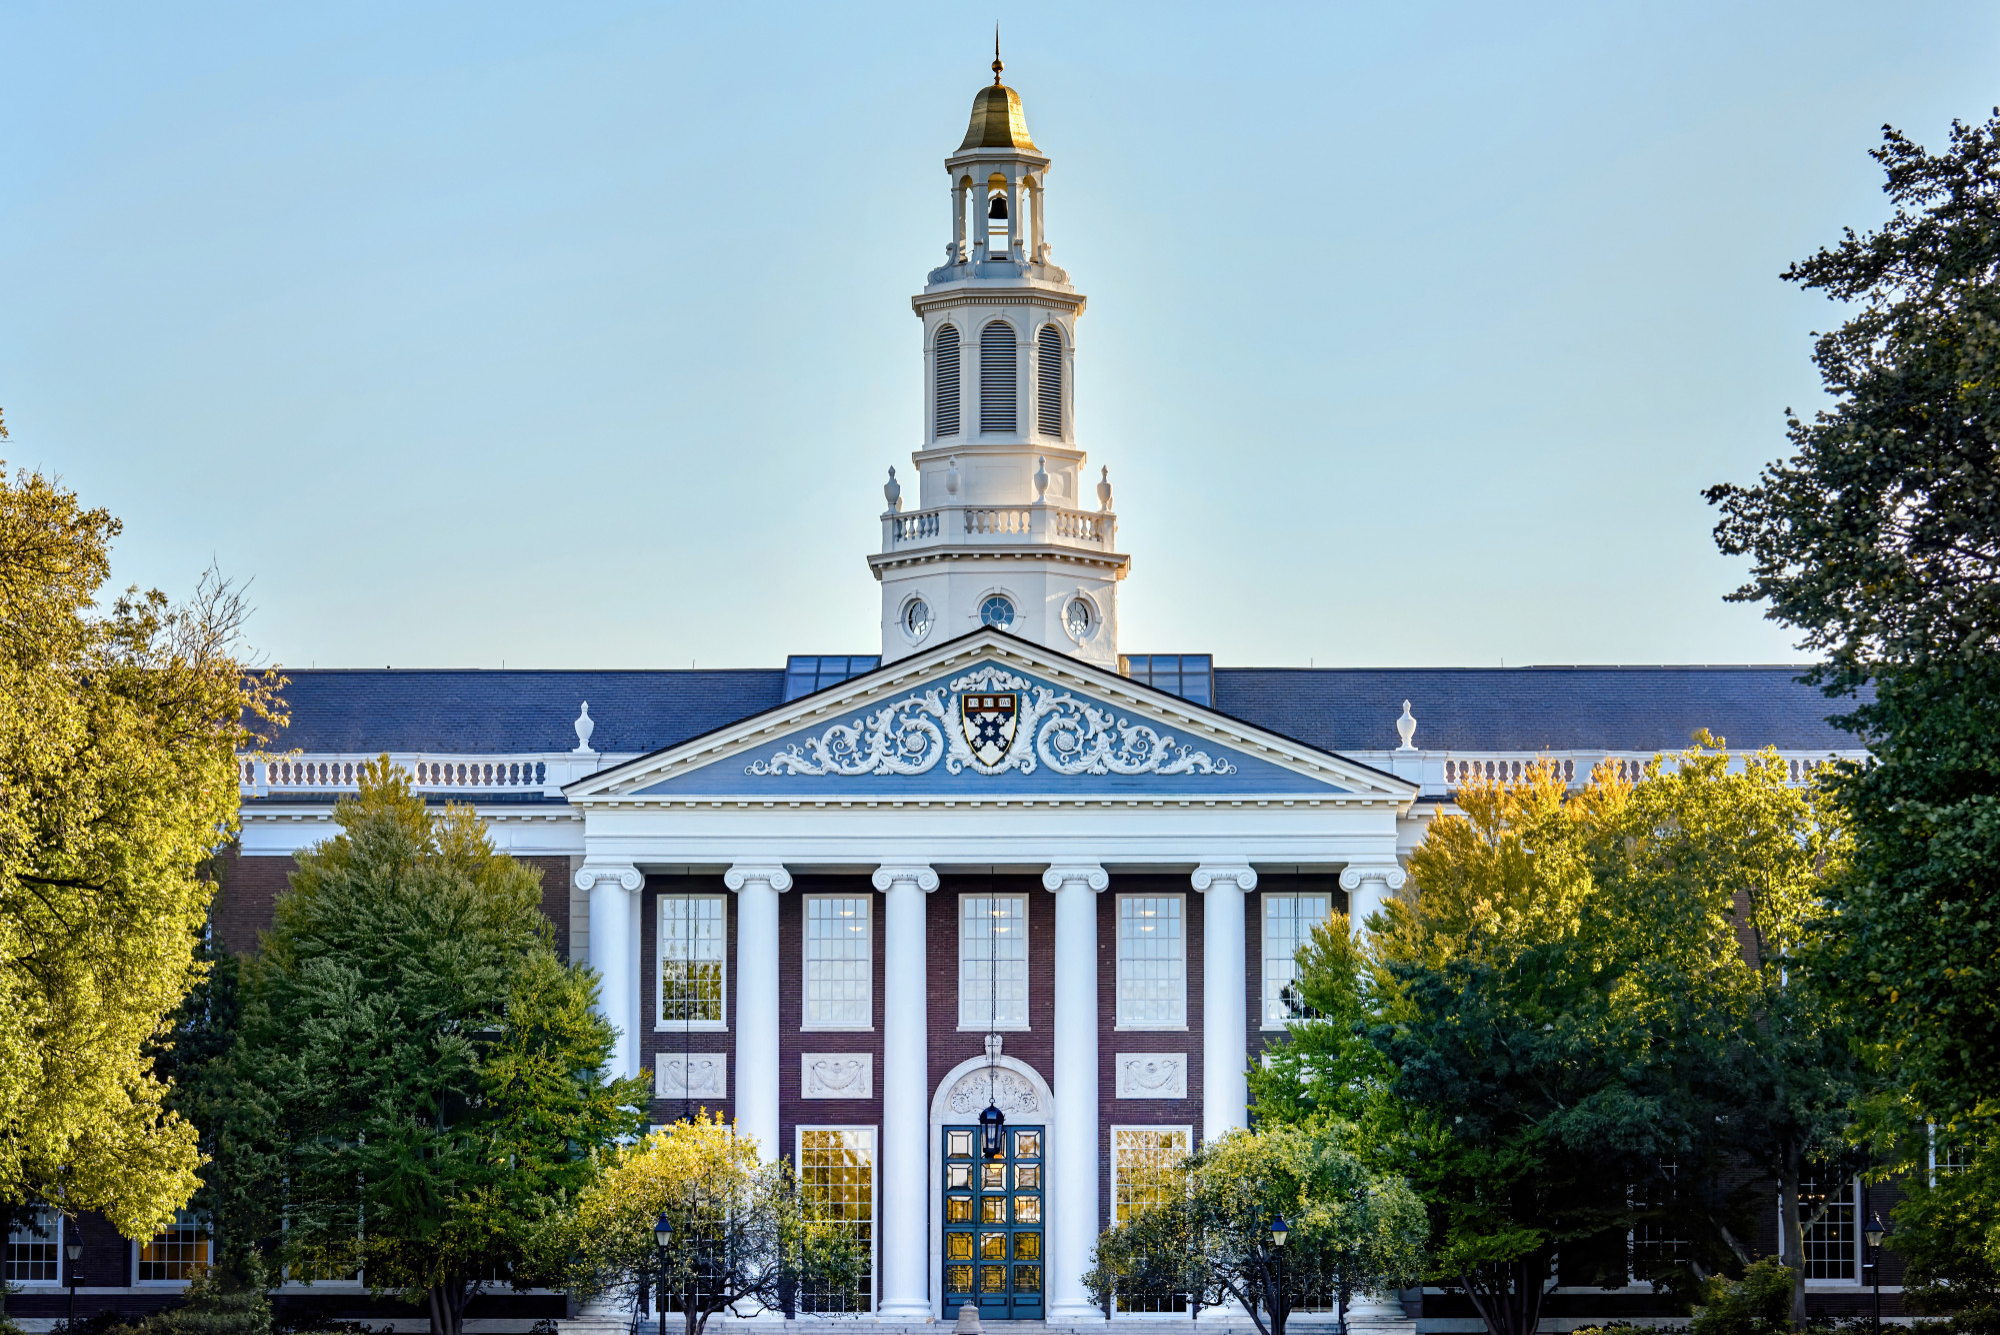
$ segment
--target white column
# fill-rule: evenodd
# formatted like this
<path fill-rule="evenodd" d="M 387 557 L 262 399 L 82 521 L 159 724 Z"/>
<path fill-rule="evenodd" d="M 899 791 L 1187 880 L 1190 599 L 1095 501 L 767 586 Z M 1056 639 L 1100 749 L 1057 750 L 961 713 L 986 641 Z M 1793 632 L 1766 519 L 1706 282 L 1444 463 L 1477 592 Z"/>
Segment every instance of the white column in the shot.
<path fill-rule="evenodd" d="M 958 174 L 954 172 L 951 179 L 950 192 L 952 203 L 952 230 L 950 247 L 948 251 L 948 263 L 955 264 L 962 262 L 965 236 L 965 201 L 967 193 Z"/>
<path fill-rule="evenodd" d="M 773 1162 L 781 1155 L 779 1105 L 778 898 L 793 885 L 791 876 L 782 865 L 731 865 L 724 877 L 725 886 L 737 893 L 735 987 L 735 1118 L 738 1134 L 756 1140 L 761 1161 Z"/>
<path fill-rule="evenodd" d="M 882 1077 L 882 1120 L 879 1167 L 882 1286 L 879 1319 L 922 1322 L 933 1316 L 929 1289 L 928 1208 L 933 1195 L 929 1178 L 929 1133 L 926 924 L 927 894 L 938 888 L 939 876 L 928 865 L 879 866 L 871 880 L 884 895 L 884 1057 Z"/>
<path fill-rule="evenodd" d="M 1211 1143 L 1230 1131 L 1247 1126 L 1247 1056 L 1245 895 L 1257 885 L 1257 873 L 1246 864 L 1203 864 L 1192 875 L 1192 885 L 1204 895 L 1203 973 L 1203 1143 Z"/>
<path fill-rule="evenodd" d="M 1352 863 L 1341 872 L 1340 883 L 1349 898 L 1349 920 L 1351 933 L 1358 936 L 1364 931 L 1367 918 L 1407 882 L 1407 875 L 1397 862 L 1392 860 L 1379 863 Z"/>
<path fill-rule="evenodd" d="M 1099 865 L 1053 865 L 1042 874 L 1045 888 L 1055 893 L 1055 953 L 1053 1093 L 1055 1108 L 1049 1148 L 1052 1231 L 1049 1246 L 1047 1321 L 1052 1322 L 1090 1320 L 1102 1318 L 1081 1282 L 1100 1230 L 1099 1166 L 1097 894 L 1108 886 L 1108 875 Z"/>
<path fill-rule="evenodd" d="M 632 968 L 635 946 L 632 937 L 633 907 L 644 878 L 632 865 L 586 861 L 574 874 L 575 885 L 589 894 L 589 962 L 599 975 L 598 1011 L 618 1032 L 610 1065 L 613 1075 L 627 1076 L 639 1073 L 640 1047 L 636 1016 L 641 975 Z"/>

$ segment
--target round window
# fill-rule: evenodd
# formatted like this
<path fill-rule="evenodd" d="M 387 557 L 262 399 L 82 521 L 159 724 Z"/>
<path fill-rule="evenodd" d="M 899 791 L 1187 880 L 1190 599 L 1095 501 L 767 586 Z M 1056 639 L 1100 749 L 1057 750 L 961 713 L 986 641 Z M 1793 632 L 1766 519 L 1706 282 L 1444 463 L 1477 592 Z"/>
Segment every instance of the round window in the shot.
<path fill-rule="evenodd" d="M 983 625 L 1004 629 L 1010 626 L 1015 616 L 1014 604 L 1004 595 L 994 594 L 983 600 L 979 608 L 980 620 Z"/>
<path fill-rule="evenodd" d="M 903 629 L 908 637 L 913 640 L 921 640 L 928 632 L 931 626 L 932 614 L 925 599 L 918 597 L 910 600 L 905 606 L 902 618 Z"/>
<path fill-rule="evenodd" d="M 1072 639 L 1081 641 L 1089 636 L 1095 625 L 1095 612 L 1091 603 L 1083 597 L 1075 597 L 1066 605 L 1064 612 L 1064 627 Z"/>

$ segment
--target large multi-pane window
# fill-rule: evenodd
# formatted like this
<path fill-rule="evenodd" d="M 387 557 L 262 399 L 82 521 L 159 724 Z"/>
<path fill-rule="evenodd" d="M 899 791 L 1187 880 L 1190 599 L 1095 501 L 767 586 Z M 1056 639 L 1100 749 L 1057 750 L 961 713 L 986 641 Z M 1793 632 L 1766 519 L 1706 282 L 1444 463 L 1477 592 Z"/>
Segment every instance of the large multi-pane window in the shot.
<path fill-rule="evenodd" d="M 658 917 L 657 970 L 659 982 L 658 1028 L 723 1027 L 726 955 L 725 902 L 721 895 L 660 895 Z"/>
<path fill-rule="evenodd" d="M 1028 977 L 1027 896 L 1016 894 L 961 896 L 959 946 L 959 1027 L 963 1030 L 1028 1029 Z"/>
<path fill-rule="evenodd" d="M 872 1026 L 872 943 L 869 897 L 820 895 L 805 897 L 804 1015 L 803 1028 L 867 1028 Z"/>
<path fill-rule="evenodd" d="M 142 1246 L 138 1257 L 137 1278 L 139 1283 L 186 1283 L 205 1270 L 210 1262 L 210 1233 L 205 1219 L 189 1210 L 180 1209 L 170 1224 Z"/>
<path fill-rule="evenodd" d="M 1674 1267 L 1686 1265 L 1692 1258 L 1692 1244 L 1672 1222 L 1657 1218 L 1636 1224 L 1630 1233 L 1630 1274 L 1635 1281 L 1655 1280 Z M 1660 1180 L 1635 1187 L 1631 1193 L 1634 1208 L 1663 1211 L 1672 1204 L 1678 1178 L 1678 1165 L 1664 1164 Z"/>
<path fill-rule="evenodd" d="M 1174 1169 L 1191 1151 L 1191 1127 L 1153 1127 L 1112 1127 L 1112 1204 L 1115 1223 L 1123 1224 L 1138 1214 L 1169 1199 L 1175 1188 Z M 1185 1312 L 1189 1307 L 1186 1293 L 1119 1290 L 1116 1297 L 1118 1311 L 1132 1313 Z"/>
<path fill-rule="evenodd" d="M 873 1310 L 875 1201 L 874 1185 L 875 1129 L 866 1127 L 824 1128 L 800 1127 L 798 1131 L 797 1178 L 800 1190 L 816 1201 L 825 1212 L 853 1231 L 869 1261 L 851 1288 L 836 1288 L 807 1284 L 800 1294 L 802 1310 L 817 1313 L 866 1312 Z"/>
<path fill-rule="evenodd" d="M 1117 1025 L 1122 1028 L 1184 1028 L 1186 1023 L 1185 938 L 1183 928 L 1183 896 L 1175 895 L 1119 895 L 1117 901 Z"/>
<path fill-rule="evenodd" d="M 4 1277 L 8 1284 L 55 1284 L 61 1282 L 60 1265 L 62 1234 L 61 1217 L 54 1211 L 42 1206 L 11 1226 L 6 1243 Z"/>
<path fill-rule="evenodd" d="M 1331 912 L 1331 897 L 1328 893 L 1263 894 L 1262 1028 L 1283 1029 L 1291 1020 L 1311 1015 L 1298 990 L 1299 968 L 1295 957 L 1299 948 L 1309 942 L 1313 929 L 1328 920 Z"/>
<path fill-rule="evenodd" d="M 1808 1281 L 1853 1281 L 1858 1275 L 1856 1181 L 1852 1178 L 1823 1182 L 1807 1180 L 1800 1183 L 1800 1213 L 1803 1230 L 1805 1277 Z"/>

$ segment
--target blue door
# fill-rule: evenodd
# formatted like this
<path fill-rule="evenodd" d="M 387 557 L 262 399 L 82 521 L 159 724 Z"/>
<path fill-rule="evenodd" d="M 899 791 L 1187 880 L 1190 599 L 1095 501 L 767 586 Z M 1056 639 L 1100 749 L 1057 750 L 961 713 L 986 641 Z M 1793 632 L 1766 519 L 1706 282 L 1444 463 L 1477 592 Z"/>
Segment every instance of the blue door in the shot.
<path fill-rule="evenodd" d="M 1009 1126 L 1003 1132 L 1004 1156 L 987 1161 L 978 1153 L 980 1133 L 976 1126 L 952 1126 L 943 1129 L 944 1260 L 943 1269 L 944 1316 L 950 1320 L 966 1302 L 976 1303 L 983 1319 L 1044 1319 L 1044 1128 Z"/>

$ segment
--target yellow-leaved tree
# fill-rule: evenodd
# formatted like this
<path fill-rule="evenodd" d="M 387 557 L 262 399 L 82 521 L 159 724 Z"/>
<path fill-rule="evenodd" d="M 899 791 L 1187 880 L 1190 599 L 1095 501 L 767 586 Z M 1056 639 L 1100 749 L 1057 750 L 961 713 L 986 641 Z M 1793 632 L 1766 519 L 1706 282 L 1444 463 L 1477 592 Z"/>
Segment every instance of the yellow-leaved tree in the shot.
<path fill-rule="evenodd" d="M 173 607 L 161 593 L 126 592 L 106 614 L 96 607 L 119 522 L 40 473 L 0 479 L 0 1203 L 48 1202 L 66 1211 L 100 1210 L 129 1237 L 149 1235 L 194 1193 L 199 1156 L 194 1128 L 166 1109 L 149 1048 L 197 977 L 195 955 L 213 888 L 201 868 L 234 834 L 237 817 L 236 751 L 258 719 L 274 717 L 276 679 L 247 675 L 235 653 L 244 607 L 239 594 L 211 571 L 190 605 Z"/>
<path fill-rule="evenodd" d="M 582 1193 L 565 1231 L 550 1243 L 572 1256 L 570 1288 L 579 1298 L 603 1298 L 631 1310 L 644 1293 L 676 1315 L 685 1335 L 698 1335 L 716 1312 L 795 1312 L 800 1288 L 821 1291 L 851 1290 L 868 1282 L 869 1246 L 855 1219 L 842 1217 L 837 1204 L 795 1181 L 788 1163 L 762 1161 L 756 1142 L 705 1112 L 648 1136 L 638 1145 L 606 1152 L 598 1180 Z M 664 1248 L 656 1241 L 656 1226 L 663 1218 L 671 1230 Z"/>

